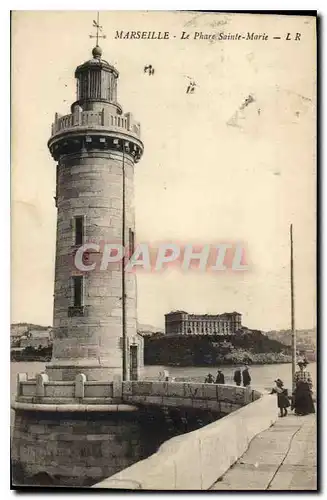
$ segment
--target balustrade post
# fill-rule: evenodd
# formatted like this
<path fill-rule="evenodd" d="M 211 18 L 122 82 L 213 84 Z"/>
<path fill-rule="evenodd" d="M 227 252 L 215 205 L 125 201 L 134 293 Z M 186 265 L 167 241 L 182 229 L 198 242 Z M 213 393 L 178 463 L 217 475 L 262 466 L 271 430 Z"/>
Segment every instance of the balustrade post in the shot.
<path fill-rule="evenodd" d="M 84 398 L 85 392 L 85 383 L 87 379 L 85 374 L 81 373 L 79 374 L 77 374 L 75 378 L 75 398 Z"/>
<path fill-rule="evenodd" d="M 49 378 L 47 374 L 43 373 L 36 375 L 36 396 L 39 397 L 44 397 L 45 395 L 45 385 L 49 380 Z"/>
<path fill-rule="evenodd" d="M 120 375 L 115 375 L 113 378 L 113 398 L 121 401 L 122 397 L 122 379 Z"/>
<path fill-rule="evenodd" d="M 22 393 L 21 388 L 21 384 L 22 382 L 26 382 L 28 378 L 27 377 L 27 373 L 18 373 L 17 376 L 16 382 L 17 381 L 16 397 L 19 397 Z"/>

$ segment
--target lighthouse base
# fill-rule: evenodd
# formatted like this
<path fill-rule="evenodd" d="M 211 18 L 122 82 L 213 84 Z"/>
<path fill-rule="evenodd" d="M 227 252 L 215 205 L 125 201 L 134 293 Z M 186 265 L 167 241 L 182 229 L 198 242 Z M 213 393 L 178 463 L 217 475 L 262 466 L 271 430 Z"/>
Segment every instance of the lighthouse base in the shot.
<path fill-rule="evenodd" d="M 122 384 L 120 380 L 108 381 L 88 381 L 85 374 L 79 373 L 73 381 L 60 381 L 50 380 L 47 373 L 38 374 L 34 379 L 28 379 L 26 372 L 17 375 L 17 395 L 12 407 L 15 412 L 15 419 L 12 436 L 12 481 L 14 486 L 27 485 L 90 486 L 111 475 L 152 454 L 166 438 L 162 421 L 164 417 L 159 410 L 148 410 L 122 402 Z"/>
<path fill-rule="evenodd" d="M 154 453 L 163 440 L 161 418 L 154 418 L 135 408 L 131 411 L 132 406 L 125 410 L 123 405 L 112 405 L 116 409 L 121 406 L 122 410 L 114 411 L 89 411 L 83 412 L 61 411 L 38 411 L 16 410 L 14 429 L 12 439 L 12 481 L 15 486 L 35 485 L 40 486 L 90 486 L 114 474 L 136 462 L 145 458 Z"/>

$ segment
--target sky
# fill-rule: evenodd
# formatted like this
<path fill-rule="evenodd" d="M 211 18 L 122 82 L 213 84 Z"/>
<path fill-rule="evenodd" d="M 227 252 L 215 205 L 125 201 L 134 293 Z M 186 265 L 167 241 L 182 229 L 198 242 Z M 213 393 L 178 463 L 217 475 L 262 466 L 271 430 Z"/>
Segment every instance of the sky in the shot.
<path fill-rule="evenodd" d="M 246 246 L 251 268 L 243 273 L 168 270 L 159 274 L 138 273 L 138 322 L 164 327 L 164 313 L 177 308 L 190 312 L 217 314 L 235 310 L 241 312 L 245 326 L 265 330 L 290 328 L 289 225 L 294 227 L 295 317 L 297 328 L 312 328 L 316 323 L 316 205 L 316 52 L 315 19 L 307 17 L 242 14 L 207 14 L 191 12 L 104 12 L 99 15 L 107 38 L 100 42 L 104 57 L 119 70 L 118 99 L 125 112 L 131 111 L 140 124 L 145 153 L 135 168 L 136 241 L 148 242 L 167 241 L 194 243 L 243 242 Z M 55 194 L 55 163 L 48 152 L 47 145 L 55 112 L 67 115 L 75 98 L 74 68 L 91 57 L 94 41 L 89 38 L 96 13 L 91 11 L 20 11 L 12 14 L 12 321 L 52 324 L 56 212 L 53 198 Z M 170 40 L 147 40 L 115 39 L 116 30 L 169 31 Z M 195 32 L 204 34 L 267 33 L 268 40 L 240 40 L 212 41 L 193 38 Z M 185 94 L 191 77 L 197 84 L 195 94 Z M 155 74 L 150 77 L 142 70 L 147 63 L 155 66 Z M 254 100 L 244 110 L 239 109 L 250 94 Z M 180 38 L 183 30 L 191 35 L 186 41 Z M 300 41 L 294 41 L 295 33 L 301 33 Z M 286 41 L 287 32 L 293 39 Z"/>

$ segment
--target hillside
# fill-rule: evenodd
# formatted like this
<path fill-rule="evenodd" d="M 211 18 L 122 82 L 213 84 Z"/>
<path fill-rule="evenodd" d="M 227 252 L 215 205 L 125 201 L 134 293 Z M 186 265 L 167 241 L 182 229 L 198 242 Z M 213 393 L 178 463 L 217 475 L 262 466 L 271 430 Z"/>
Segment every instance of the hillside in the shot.
<path fill-rule="evenodd" d="M 31 330 L 38 330 L 42 331 L 52 327 L 48 326 L 44 326 L 36 324 L 31 323 L 27 323 L 21 322 L 23 323 L 15 323 L 11 324 L 10 329 L 11 336 L 12 335 L 23 335 L 26 331 Z"/>
<path fill-rule="evenodd" d="M 12 323 L 11 326 L 11 332 L 15 334 L 16 333 L 20 333 L 30 329 L 37 330 L 44 330 L 48 328 L 52 328 L 49 326 L 44 326 L 36 324 L 30 323 Z M 145 324 L 140 323 L 139 322 L 137 327 L 139 332 L 154 333 L 159 333 L 157 332 L 163 333 L 164 331 L 163 329 L 149 324 Z"/>
<path fill-rule="evenodd" d="M 259 331 L 247 331 L 240 335 L 196 336 L 170 336 L 150 337 L 145 339 L 145 364 L 154 365 L 187 366 L 216 366 L 220 364 L 250 363 L 262 364 L 269 363 L 282 363 L 291 361 L 291 348 L 274 339 L 271 339 Z"/>
<path fill-rule="evenodd" d="M 316 354 L 317 338 L 316 327 L 311 329 L 303 330 L 296 330 L 296 344 L 298 353 L 303 355 L 310 361 L 316 361 Z M 285 344 L 290 346 L 292 341 L 292 335 L 290 330 L 283 330 L 279 331 L 271 331 L 266 333 L 269 338 L 277 340 Z"/>
<path fill-rule="evenodd" d="M 164 329 L 148 324 L 146 324 L 138 323 L 137 328 L 138 332 L 141 333 L 150 335 L 154 333 L 164 333 Z"/>
<path fill-rule="evenodd" d="M 302 343 L 307 343 L 313 345 L 311 346 L 316 346 L 316 336 L 317 338 L 316 328 L 311 328 L 313 329 L 309 329 L 303 330 L 305 329 L 296 330 L 296 334 L 297 342 L 301 344 Z M 286 345 L 291 345 L 291 338 L 292 334 L 291 330 L 281 330 L 277 331 L 273 330 L 274 331 L 270 331 L 264 332 L 269 338 L 278 340 L 278 341 L 282 342 Z"/>

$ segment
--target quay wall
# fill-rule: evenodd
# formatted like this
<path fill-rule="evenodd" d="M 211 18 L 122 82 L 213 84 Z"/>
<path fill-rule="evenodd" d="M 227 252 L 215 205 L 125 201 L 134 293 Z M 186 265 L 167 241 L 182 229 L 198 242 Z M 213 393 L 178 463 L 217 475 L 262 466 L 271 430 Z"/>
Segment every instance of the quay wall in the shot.
<path fill-rule="evenodd" d="M 96 488 L 121 489 L 162 490 L 207 490 L 242 456 L 255 436 L 272 425 L 277 420 L 278 412 L 275 395 L 263 395 L 261 398 L 198 430 L 171 439 L 161 445 L 157 452 L 148 458 L 137 463 L 101 482 L 92 487 Z"/>
<path fill-rule="evenodd" d="M 154 381 L 124 381 L 100 382 L 88 381 L 85 374 L 79 374 L 71 381 L 50 381 L 47 374 L 43 373 L 29 380 L 26 374 L 17 374 L 17 397 L 12 407 L 15 411 L 15 422 L 12 439 L 13 476 L 16 484 L 32 484 L 76 486 L 91 486 L 122 471 L 128 471 L 130 466 L 150 456 L 156 460 L 156 452 L 179 442 L 169 439 L 180 435 L 187 443 L 186 454 L 178 448 L 176 454 L 174 447 L 173 460 L 185 459 L 191 450 L 196 457 L 198 441 L 193 442 L 194 431 L 200 427 L 207 429 L 213 422 L 248 405 L 261 398 L 261 394 L 253 389 L 225 385 Z M 159 472 L 161 467 L 159 459 Z"/>

